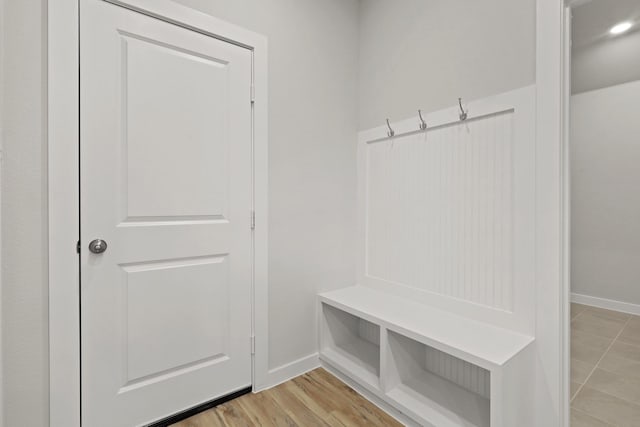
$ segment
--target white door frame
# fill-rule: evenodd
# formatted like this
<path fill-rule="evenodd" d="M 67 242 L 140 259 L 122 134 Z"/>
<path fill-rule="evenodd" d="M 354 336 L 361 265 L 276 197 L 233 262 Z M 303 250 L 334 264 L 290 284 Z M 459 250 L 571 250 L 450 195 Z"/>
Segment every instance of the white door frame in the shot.
<path fill-rule="evenodd" d="M 570 201 L 569 186 L 568 125 L 567 108 L 569 100 L 567 18 L 569 0 L 537 0 L 536 27 L 536 85 L 537 89 L 536 138 L 536 342 L 537 349 L 536 366 L 536 426 L 569 426 L 569 355 L 570 326 L 569 261 L 570 235 L 569 215 Z"/>
<path fill-rule="evenodd" d="M 79 9 L 85 0 L 57 0 L 48 2 L 48 223 L 49 230 L 48 255 L 49 303 L 49 406 L 51 427 L 80 427 L 81 396 L 79 259 L 75 249 L 79 239 L 79 128 L 80 124 L 79 111 Z M 103 0 L 251 50 L 253 54 L 253 76 L 255 99 L 253 111 L 253 167 L 255 226 L 253 248 L 253 307 L 252 320 L 255 343 L 252 378 L 254 389 L 260 389 L 268 380 L 268 327 L 267 212 L 268 169 L 267 74 L 267 41 L 265 37 L 168 0 Z"/>

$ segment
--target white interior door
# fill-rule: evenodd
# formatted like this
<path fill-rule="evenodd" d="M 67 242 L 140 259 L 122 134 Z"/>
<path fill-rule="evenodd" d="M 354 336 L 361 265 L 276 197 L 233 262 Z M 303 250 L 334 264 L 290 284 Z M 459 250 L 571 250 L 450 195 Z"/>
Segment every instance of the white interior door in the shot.
<path fill-rule="evenodd" d="M 251 385 L 251 319 L 252 237 L 250 218 L 252 203 L 251 100 L 252 58 L 248 50 L 100 0 L 81 1 L 81 268 L 82 410 L 83 425 L 90 427 L 143 425 Z M 96 255 L 87 249 L 94 238 L 106 241 L 107 251 Z"/>

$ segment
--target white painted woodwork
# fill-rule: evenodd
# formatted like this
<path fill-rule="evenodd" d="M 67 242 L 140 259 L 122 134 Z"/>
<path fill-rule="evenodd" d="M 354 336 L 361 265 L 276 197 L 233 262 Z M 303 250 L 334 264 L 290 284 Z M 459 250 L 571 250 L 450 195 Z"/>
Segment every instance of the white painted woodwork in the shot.
<path fill-rule="evenodd" d="M 48 351 L 49 365 L 48 390 L 43 390 L 43 395 L 48 392 L 49 427 L 80 427 L 81 422 L 80 333 L 80 309 L 78 256 L 75 250 L 69 250 L 79 241 L 79 102 L 70 102 L 71 99 L 79 100 L 79 6 L 79 2 L 66 0 L 47 4 L 47 128 L 48 252 L 48 319 L 43 316 L 41 321 L 48 321 Z"/>
<path fill-rule="evenodd" d="M 327 363 L 321 363 L 322 368 L 326 370 L 346 384 L 359 394 L 380 408 L 400 422 L 403 426 L 410 427 L 424 427 L 429 425 L 427 424 L 419 424 L 413 419 L 399 411 L 399 410 L 384 399 L 380 397 L 379 392 L 373 392 L 367 387 L 363 386 L 360 382 L 353 380 L 350 376 L 346 375 L 340 370 Z"/>
<path fill-rule="evenodd" d="M 513 259 L 512 243 L 513 213 L 513 110 L 445 126 L 430 131 L 368 144 L 366 169 L 367 199 L 367 274 L 372 277 L 502 310 L 512 311 Z"/>
<path fill-rule="evenodd" d="M 533 413 L 535 426 L 569 426 L 570 406 L 569 402 L 570 376 L 569 362 L 570 326 L 570 300 L 569 295 L 570 261 L 570 230 L 569 223 L 570 205 L 569 152 L 568 134 L 570 89 L 570 58 L 571 10 L 567 5 L 568 1 L 536 0 L 536 109 L 535 146 L 536 225 L 535 238 L 536 242 L 535 295 L 536 314 L 535 318 L 536 342 L 534 359 L 536 374 L 535 392 L 532 400 L 535 404 Z"/>
<path fill-rule="evenodd" d="M 361 286 L 354 286 L 318 295 L 320 300 L 340 310 L 348 312 L 354 317 L 352 329 L 357 336 L 358 328 L 356 320 L 359 318 L 397 332 L 435 348 L 487 369 L 497 366 L 501 366 L 532 342 L 534 337 L 478 321 L 403 298 Z"/>
<path fill-rule="evenodd" d="M 529 390 L 533 384 L 532 355 L 534 337 L 464 317 L 417 302 L 362 286 L 354 286 L 319 295 L 320 328 L 320 356 L 322 361 L 357 383 L 371 394 L 384 401 L 422 425 L 447 426 L 482 426 L 503 427 L 515 425 L 532 426 L 529 396 L 521 390 Z M 366 331 L 377 328 L 380 334 L 379 346 L 366 339 Z"/>
<path fill-rule="evenodd" d="M 122 77 L 123 151 L 126 181 L 123 186 L 122 217 L 125 222 L 165 219 L 172 221 L 182 219 L 221 220 L 228 217 L 229 165 L 229 148 L 226 144 L 214 144 L 209 141 L 227 141 L 231 132 L 228 114 L 229 78 L 236 65 L 205 52 L 190 52 L 189 47 L 165 45 L 166 41 L 149 39 L 143 34 L 131 34 L 119 29 L 122 57 Z M 163 150 L 162 155 L 149 155 L 159 149 Z M 249 88 L 244 87 L 245 96 Z"/>
<path fill-rule="evenodd" d="M 386 138 L 386 126 L 362 132 L 359 137 L 359 284 L 417 300 L 444 310 L 528 334 L 533 334 L 534 314 L 534 253 L 535 148 L 534 144 L 535 106 L 534 87 L 526 87 L 463 105 L 469 116 L 463 123 L 459 119 L 459 106 L 425 115 L 428 131 L 419 131 L 418 117 L 391 124 L 396 137 Z"/>
<path fill-rule="evenodd" d="M 78 262 L 75 246 L 79 236 L 79 210 L 69 207 L 78 206 L 80 181 L 78 168 L 80 115 L 79 109 L 79 85 L 80 65 L 79 60 L 80 16 L 78 0 L 61 0 L 48 5 L 48 125 L 49 251 L 49 414 L 51 427 L 80 427 L 81 382 L 80 379 L 80 286 Z M 201 33 L 250 49 L 252 54 L 255 101 L 253 105 L 253 155 L 255 228 L 253 245 L 254 271 L 254 317 L 255 349 L 254 388 L 267 387 L 317 364 L 317 357 L 309 358 L 307 364 L 293 364 L 275 372 L 269 371 L 268 364 L 267 253 L 268 243 L 267 216 L 268 158 L 267 106 L 267 39 L 263 36 L 178 4 L 171 0 L 115 0 L 111 2 Z"/>
<path fill-rule="evenodd" d="M 640 304 L 634 304 L 626 302 L 596 297 L 575 293 L 571 293 L 571 302 L 574 303 L 602 308 L 640 316 Z"/>
<path fill-rule="evenodd" d="M 332 344 L 324 338 L 333 332 L 322 330 L 321 359 L 423 425 L 530 425 L 532 407 L 520 391 L 532 387 L 533 350 L 535 315 L 534 259 L 535 241 L 535 88 L 531 86 L 464 104 L 469 118 L 461 123 L 458 106 L 424 115 L 429 129 L 420 132 L 418 117 L 391 123 L 396 136 L 388 138 L 386 125 L 360 133 L 358 161 L 359 197 L 359 285 L 319 296 L 323 303 L 380 326 L 380 374 L 377 385 L 352 365 L 366 359 L 361 348 L 357 358 L 345 360 L 332 357 Z"/>
<path fill-rule="evenodd" d="M 426 346 L 425 369 L 435 374 L 461 386 L 488 399 L 490 395 L 490 377 L 488 371 L 473 364 L 457 358 L 437 349 Z"/>
<path fill-rule="evenodd" d="M 380 365 L 380 345 L 368 336 L 361 336 L 361 324 L 366 321 L 345 311 L 326 305 L 323 309 L 323 315 L 320 320 L 325 339 L 321 343 L 321 352 L 324 358 L 331 360 L 336 364 L 362 380 L 374 387 L 379 387 Z M 367 321 L 371 331 L 379 333 L 380 327 Z"/>
<path fill-rule="evenodd" d="M 363 319 L 359 319 L 358 330 L 358 335 L 363 339 L 375 345 L 380 346 L 380 330 L 378 326 L 374 324 Z"/>
<path fill-rule="evenodd" d="M 432 348 L 393 332 L 389 332 L 389 343 L 388 350 L 390 362 L 389 367 L 388 394 L 390 398 L 419 420 L 426 419 L 435 426 L 490 426 L 490 400 L 488 396 L 483 396 L 446 379 L 430 370 L 425 357 Z"/>
<path fill-rule="evenodd" d="M 252 55 L 250 50 L 99 0 L 87 0 L 81 9 L 81 265 L 83 426 L 129 426 L 145 424 L 251 385 L 251 345 L 252 234 L 249 221 L 252 207 L 252 138 L 250 90 L 252 79 Z M 100 238 L 110 244 L 105 254 L 95 255 L 86 250 L 90 240 Z"/>

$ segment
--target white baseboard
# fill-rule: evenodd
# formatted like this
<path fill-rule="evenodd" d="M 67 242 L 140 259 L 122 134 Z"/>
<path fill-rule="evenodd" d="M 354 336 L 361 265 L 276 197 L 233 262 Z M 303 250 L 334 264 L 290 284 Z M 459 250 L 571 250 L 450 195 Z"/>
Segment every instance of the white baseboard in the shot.
<path fill-rule="evenodd" d="M 353 389 L 359 394 L 386 413 L 395 419 L 403 425 L 407 427 L 421 427 L 414 420 L 408 417 L 369 391 L 367 390 L 334 367 L 327 363 L 322 363 L 323 368 L 346 384 Z"/>
<path fill-rule="evenodd" d="M 264 385 L 258 388 L 254 388 L 254 393 L 266 390 L 276 386 L 317 368 L 322 367 L 348 385 L 365 398 L 397 420 L 404 425 L 410 427 L 420 427 L 414 421 L 403 414 L 362 387 L 358 384 L 329 365 L 320 362 L 319 353 L 315 353 L 269 371 L 267 380 Z"/>
<path fill-rule="evenodd" d="M 571 302 L 585 305 L 617 311 L 636 315 L 640 315 L 640 305 L 602 298 L 579 294 L 573 293 L 571 295 Z"/>
<path fill-rule="evenodd" d="M 263 384 L 256 387 L 254 385 L 254 392 L 257 392 L 269 389 L 303 374 L 320 367 L 319 356 L 317 352 L 268 371 L 267 377 Z"/>

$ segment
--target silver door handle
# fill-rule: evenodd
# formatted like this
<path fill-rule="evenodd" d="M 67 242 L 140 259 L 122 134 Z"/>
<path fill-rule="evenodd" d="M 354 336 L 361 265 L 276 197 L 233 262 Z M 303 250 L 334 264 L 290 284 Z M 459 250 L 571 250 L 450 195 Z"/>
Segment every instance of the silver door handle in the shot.
<path fill-rule="evenodd" d="M 106 241 L 99 239 L 94 239 L 96 240 L 91 241 L 89 245 L 89 251 L 95 254 L 100 254 L 104 253 L 107 249 L 108 246 Z"/>

